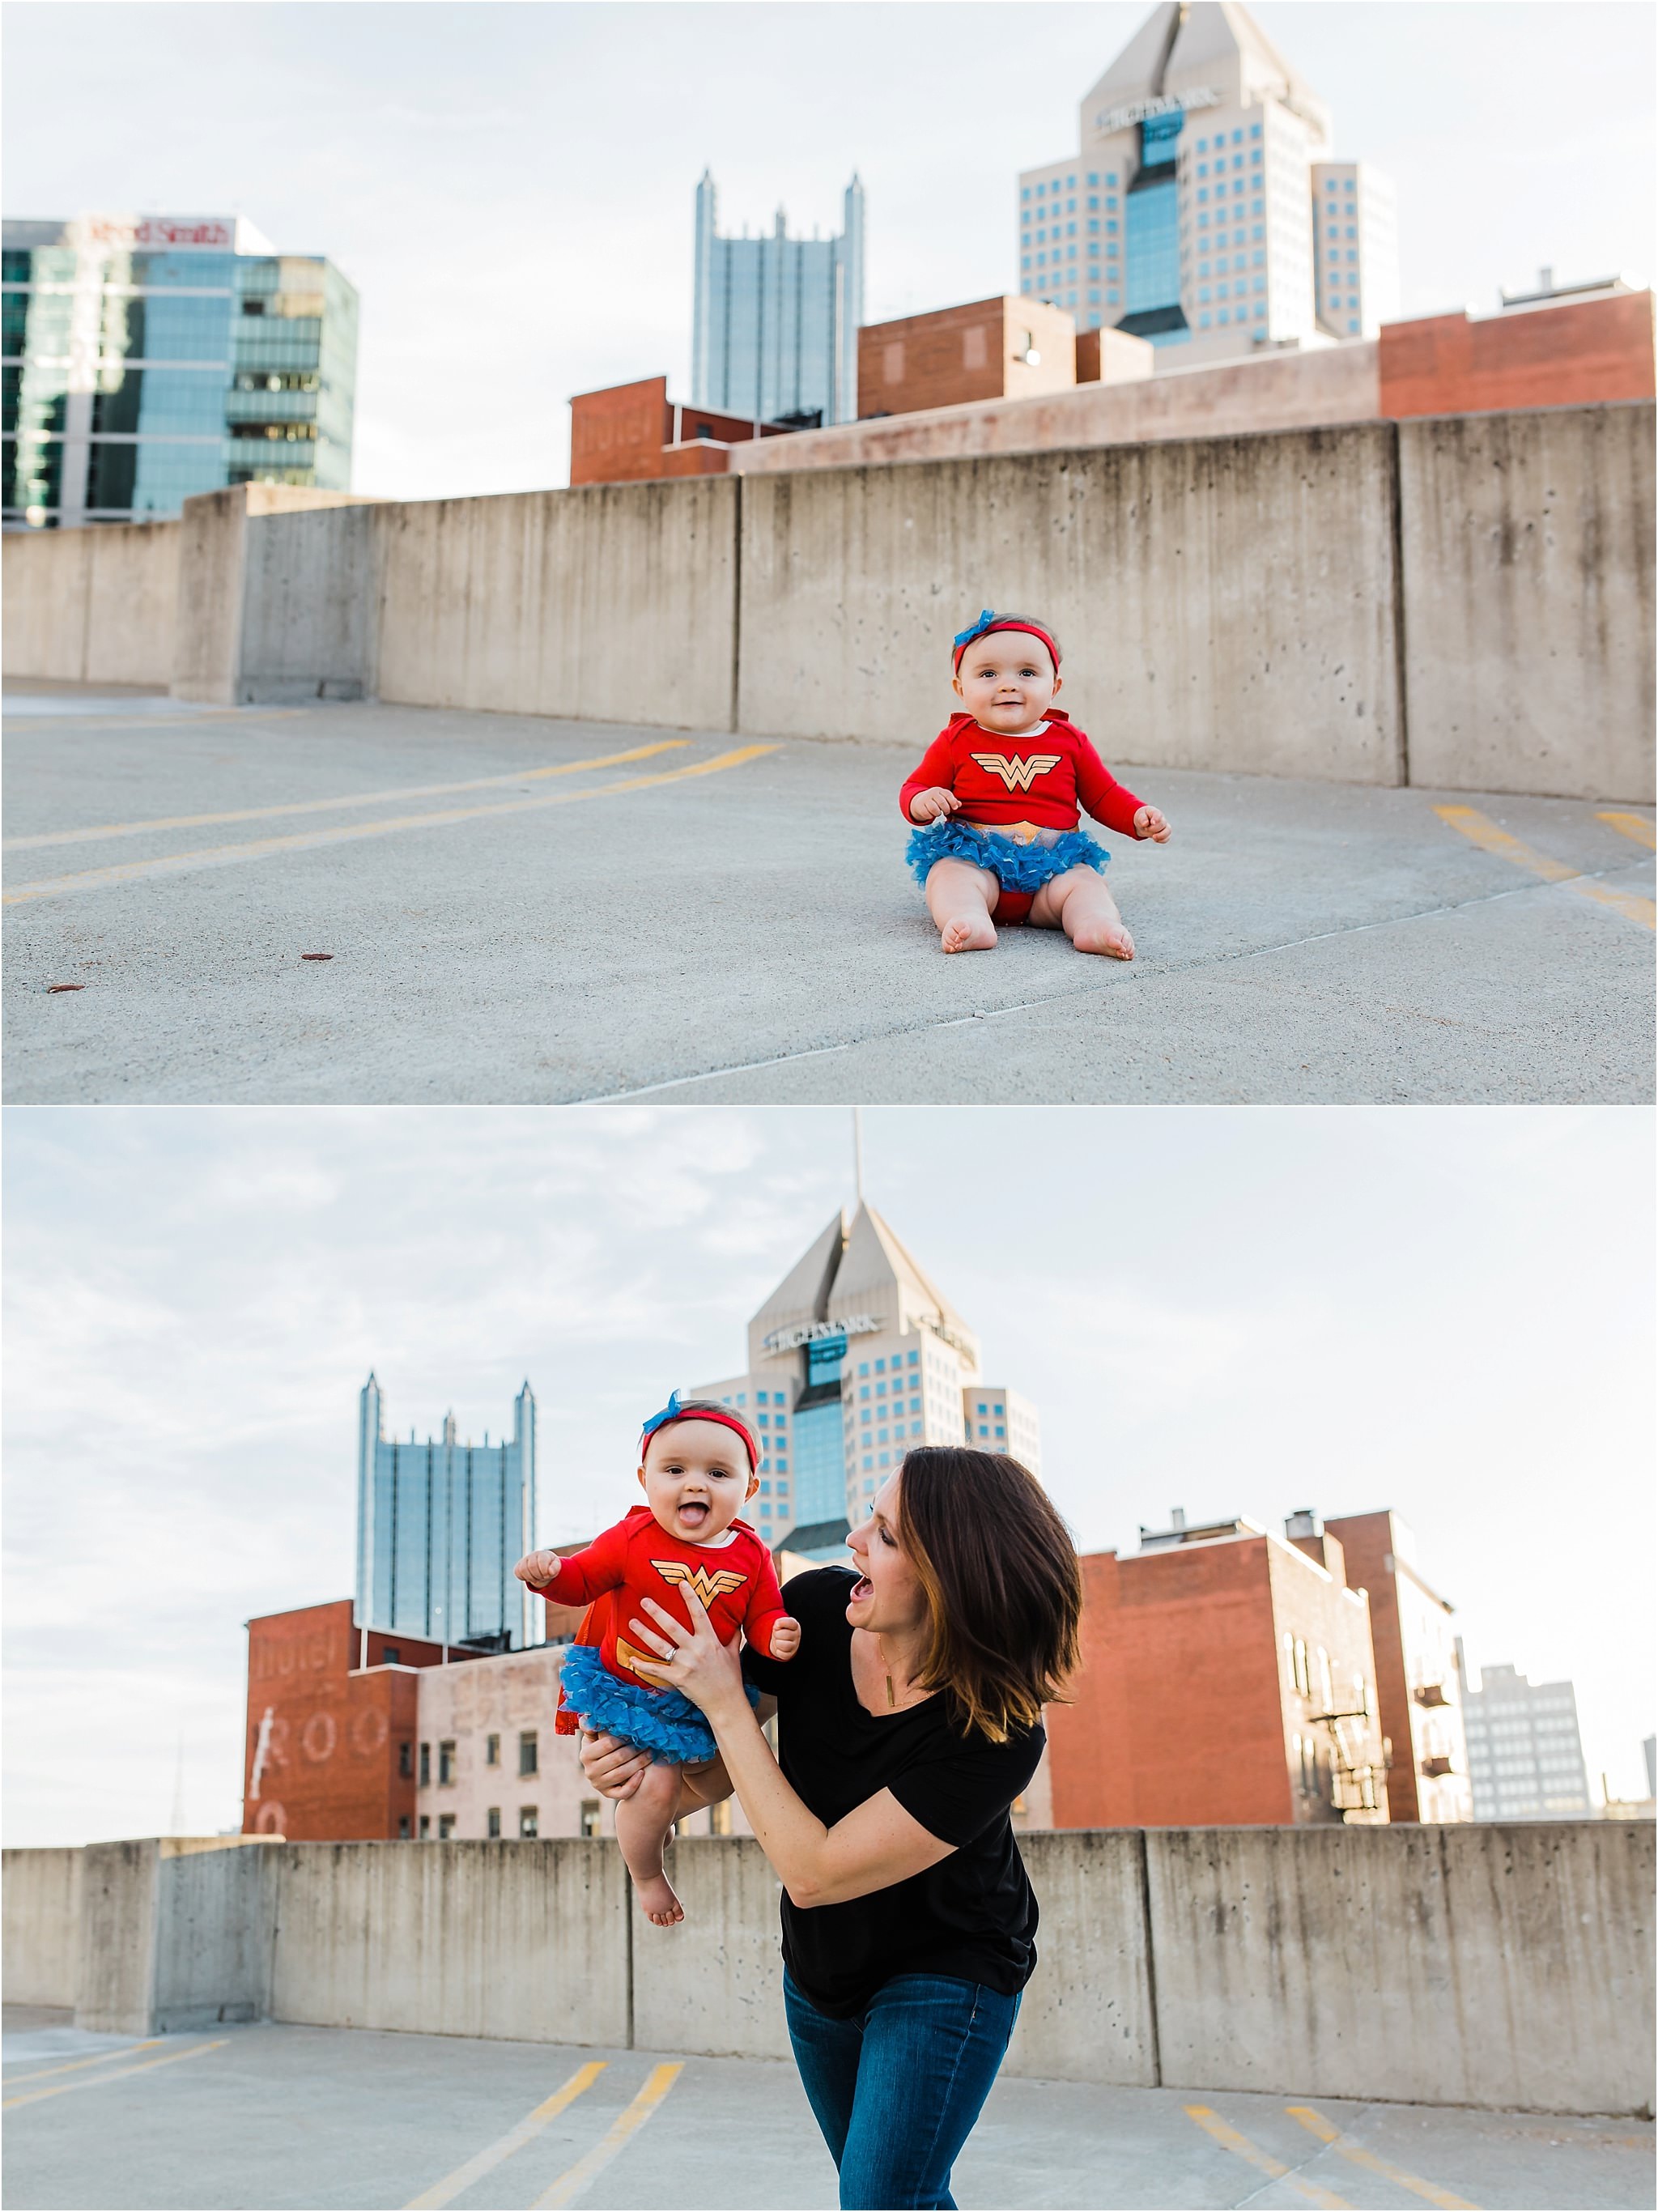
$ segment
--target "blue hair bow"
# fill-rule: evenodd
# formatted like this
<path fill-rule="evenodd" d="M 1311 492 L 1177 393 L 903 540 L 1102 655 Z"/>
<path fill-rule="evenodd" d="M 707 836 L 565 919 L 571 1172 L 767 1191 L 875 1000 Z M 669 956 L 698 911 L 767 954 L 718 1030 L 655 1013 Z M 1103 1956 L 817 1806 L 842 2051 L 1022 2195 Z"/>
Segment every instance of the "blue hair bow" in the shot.
<path fill-rule="evenodd" d="M 679 1395 L 676 1389 L 671 1395 L 667 1406 L 661 1411 L 647 1419 L 644 1423 L 641 1433 L 643 1437 L 649 1437 L 661 1426 L 680 1417 L 680 1402 Z"/>
<path fill-rule="evenodd" d="M 954 637 L 952 643 L 952 652 L 957 652 L 980 635 L 983 634 L 998 618 L 993 610 L 984 609 L 975 623 Z"/>

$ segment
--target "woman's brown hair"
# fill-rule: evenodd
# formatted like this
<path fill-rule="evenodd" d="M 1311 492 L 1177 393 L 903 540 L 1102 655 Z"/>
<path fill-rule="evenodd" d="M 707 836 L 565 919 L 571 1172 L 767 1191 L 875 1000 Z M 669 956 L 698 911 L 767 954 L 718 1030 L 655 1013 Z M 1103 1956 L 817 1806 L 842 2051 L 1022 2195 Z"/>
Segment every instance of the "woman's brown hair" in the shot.
<path fill-rule="evenodd" d="M 996 1743 L 1037 1723 L 1043 1704 L 1064 1701 L 1065 1683 L 1078 1664 L 1083 1580 L 1076 1551 L 1062 1520 L 1034 1475 L 1011 1457 L 962 1448 L 929 1446 L 910 1450 L 900 1468 L 897 1535 L 924 1590 L 930 1631 L 920 1677 L 927 1688 L 948 1692 L 964 1734 L 976 1730 Z"/>

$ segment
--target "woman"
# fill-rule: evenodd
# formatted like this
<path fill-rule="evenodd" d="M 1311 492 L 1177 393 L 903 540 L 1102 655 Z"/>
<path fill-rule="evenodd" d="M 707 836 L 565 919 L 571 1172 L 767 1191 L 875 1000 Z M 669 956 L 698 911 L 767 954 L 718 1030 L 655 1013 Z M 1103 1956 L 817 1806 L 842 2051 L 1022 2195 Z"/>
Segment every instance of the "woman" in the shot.
<path fill-rule="evenodd" d="M 1076 1663 L 1081 1587 L 1077 1556 L 1064 1525 L 1034 1477 L 1011 1459 L 959 1448 L 912 1450 L 847 1540 L 862 1574 L 832 1566 L 794 1577 L 785 1596 L 802 1630 L 799 1652 L 786 1664 L 721 1646 L 689 1589 L 689 1632 L 648 1599 L 630 1632 L 661 1661 L 653 1673 L 699 1705 L 719 1742 L 720 1759 L 683 1790 L 680 1815 L 735 1793 L 781 1882 L 785 2005 L 792 2044 L 808 2099 L 838 2169 L 842 2208 L 951 2207 L 950 2170 L 995 2080 L 1035 1957 L 1036 1905 L 1013 1839 L 1008 1811 L 1035 1772 L 1045 1740 L 1040 1716 Z M 606 1796 L 627 1796 L 648 1759 L 610 1736 L 583 1737 L 583 1768 Z M 760 1724 L 778 1711 L 780 1757 L 774 1760 Z M 765 1693 L 757 1717 L 744 1694 L 744 1674 Z"/>

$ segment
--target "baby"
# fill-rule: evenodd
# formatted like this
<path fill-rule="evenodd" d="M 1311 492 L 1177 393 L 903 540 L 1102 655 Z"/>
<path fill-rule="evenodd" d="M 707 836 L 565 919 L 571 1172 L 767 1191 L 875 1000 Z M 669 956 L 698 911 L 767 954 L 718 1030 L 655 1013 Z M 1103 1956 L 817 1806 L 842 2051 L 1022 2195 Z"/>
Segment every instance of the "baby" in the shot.
<path fill-rule="evenodd" d="M 1061 688 L 1060 646 L 1050 628 L 1029 617 L 987 611 L 954 641 L 954 689 L 964 706 L 935 740 L 900 793 L 905 819 L 921 825 L 910 837 L 906 859 L 920 883 L 946 954 L 996 945 L 993 919 L 1063 929 L 1077 950 L 1132 960 L 1133 943 L 1100 873 L 1110 857 L 1079 825 L 1079 805 L 1113 830 L 1163 844 L 1171 835 L 1166 817 L 1118 785 L 1088 738 L 1053 702 Z"/>
<path fill-rule="evenodd" d="M 647 1501 L 569 1558 L 545 1549 L 526 1555 L 513 1571 L 528 1586 L 555 1602 L 588 1606 L 576 1643 L 565 1652 L 556 1731 L 570 1735 L 582 1728 L 610 1734 L 653 1754 L 633 1796 L 616 1804 L 616 1837 L 644 1912 L 653 1924 L 666 1928 L 683 1919 L 683 1909 L 663 1869 L 663 1848 L 680 1803 L 683 1765 L 695 1790 L 697 1767 L 716 1757 L 716 1741 L 697 1707 L 677 1690 L 653 1685 L 635 1669 L 655 1657 L 629 1642 L 625 1631 L 647 1596 L 690 1626 L 681 1589 L 695 1589 L 722 1643 L 731 1644 L 740 1629 L 758 1650 L 780 1662 L 793 1658 L 799 1645 L 800 1625 L 786 1613 L 768 1548 L 738 1510 L 757 1490 L 758 1446 L 742 1419 L 716 1402 L 680 1400 L 677 1392 L 642 1430 L 639 1479 Z"/>

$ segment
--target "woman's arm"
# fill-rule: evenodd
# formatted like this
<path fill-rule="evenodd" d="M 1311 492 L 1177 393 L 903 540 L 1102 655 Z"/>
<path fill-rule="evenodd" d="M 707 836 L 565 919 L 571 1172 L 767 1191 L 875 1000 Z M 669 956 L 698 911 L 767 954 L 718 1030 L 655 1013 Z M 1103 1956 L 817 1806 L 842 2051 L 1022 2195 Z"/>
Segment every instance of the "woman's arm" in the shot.
<path fill-rule="evenodd" d="M 892 1886 L 944 1861 L 956 1847 L 931 1834 L 884 1789 L 830 1827 L 813 1815 L 783 1777 L 744 1693 L 737 1653 L 720 1644 L 693 1591 L 682 1589 L 693 1626 L 688 1631 L 652 1600 L 643 1600 L 653 1622 L 634 1620 L 629 1626 L 643 1647 L 660 1653 L 663 1664 L 637 1668 L 680 1690 L 699 1705 L 716 1737 L 726 1775 L 770 1863 L 795 1905 L 808 1908 L 842 1902 Z"/>

